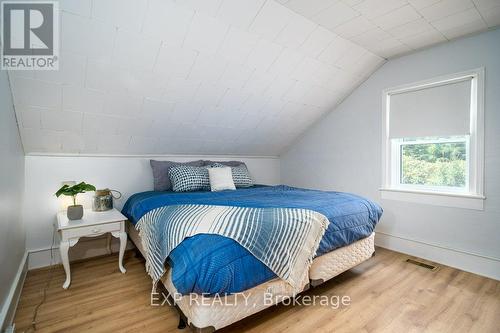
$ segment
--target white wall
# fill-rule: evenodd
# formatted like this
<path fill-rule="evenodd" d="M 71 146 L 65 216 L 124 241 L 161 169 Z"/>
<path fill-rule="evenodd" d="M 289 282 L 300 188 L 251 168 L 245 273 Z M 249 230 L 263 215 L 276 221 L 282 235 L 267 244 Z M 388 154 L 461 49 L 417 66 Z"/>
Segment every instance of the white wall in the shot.
<path fill-rule="evenodd" d="M 0 330 L 2 330 L 3 316 L 7 315 L 5 305 L 11 301 L 8 299 L 15 280 L 25 252 L 25 235 L 21 216 L 24 185 L 24 154 L 15 117 L 7 75 L 5 71 L 0 71 L 0 187 L 0 311 Z"/>
<path fill-rule="evenodd" d="M 384 209 L 383 219 L 377 228 L 379 235 L 377 242 L 381 245 L 500 279 L 500 29 L 444 44 L 413 54 L 391 60 L 376 72 L 331 113 L 316 123 L 281 159 L 282 182 L 302 186 L 358 193 L 380 202 Z M 486 69 L 485 94 L 485 191 L 487 197 L 483 211 L 449 208 L 386 200 L 381 199 L 379 189 L 381 185 L 381 143 L 382 89 L 480 67 Z"/>
<path fill-rule="evenodd" d="M 153 189 L 153 179 L 149 159 L 145 157 L 94 157 L 72 156 L 26 156 L 26 180 L 25 221 L 27 233 L 27 247 L 30 252 L 30 268 L 49 265 L 50 259 L 50 253 L 47 249 L 51 248 L 53 227 L 56 212 L 61 209 L 61 202 L 54 195 L 55 191 L 61 186 L 61 182 L 69 180 L 89 182 L 99 188 L 106 188 L 117 189 L 123 193 L 123 198 L 115 202 L 117 208 L 121 208 L 129 196 L 134 193 Z M 280 180 L 280 167 L 278 158 L 241 157 L 235 156 L 220 157 L 206 156 L 169 156 L 165 157 L 151 157 L 155 159 L 183 161 L 202 159 L 225 160 L 240 160 L 245 162 L 256 182 L 263 184 L 277 184 Z M 105 253 L 105 241 L 99 240 L 98 244 L 87 246 L 80 244 L 70 250 L 70 259 L 76 259 Z M 78 200 L 87 207 L 91 207 L 90 194 L 79 195 Z"/>

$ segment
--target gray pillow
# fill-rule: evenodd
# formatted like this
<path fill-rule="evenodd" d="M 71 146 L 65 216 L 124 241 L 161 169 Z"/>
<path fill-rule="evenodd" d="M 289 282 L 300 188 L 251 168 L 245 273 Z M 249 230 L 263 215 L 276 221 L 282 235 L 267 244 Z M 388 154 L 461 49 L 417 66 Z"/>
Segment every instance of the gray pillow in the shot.
<path fill-rule="evenodd" d="M 183 165 L 178 166 L 174 166 L 169 169 L 169 175 L 172 185 L 172 190 L 175 192 L 187 192 L 205 190 L 210 190 L 210 183 L 208 169 L 207 167 L 198 167 Z"/>
<path fill-rule="evenodd" d="M 152 169 L 154 180 L 154 191 L 167 191 L 172 190 L 172 185 L 169 176 L 169 169 L 174 166 L 182 165 L 197 166 L 203 166 L 204 161 L 200 160 L 187 162 L 186 163 L 170 161 L 162 161 L 150 160 L 150 164 Z"/>
<path fill-rule="evenodd" d="M 213 164 L 218 163 L 223 165 L 226 166 L 234 167 L 242 165 L 246 165 L 244 162 L 240 161 L 219 161 L 203 160 L 203 166 L 210 166 Z"/>

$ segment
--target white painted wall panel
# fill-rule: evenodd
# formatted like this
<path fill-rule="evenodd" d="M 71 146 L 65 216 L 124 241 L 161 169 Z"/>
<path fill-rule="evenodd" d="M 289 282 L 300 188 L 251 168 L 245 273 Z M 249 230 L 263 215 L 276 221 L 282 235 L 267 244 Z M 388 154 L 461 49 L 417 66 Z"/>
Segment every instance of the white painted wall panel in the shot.
<path fill-rule="evenodd" d="M 3 313 L 5 302 L 12 286 L 19 267 L 25 252 L 25 230 L 22 221 L 22 208 L 24 185 L 24 154 L 15 117 L 9 84 L 5 70 L 0 72 L 0 190 L 0 330 L 2 329 Z"/>

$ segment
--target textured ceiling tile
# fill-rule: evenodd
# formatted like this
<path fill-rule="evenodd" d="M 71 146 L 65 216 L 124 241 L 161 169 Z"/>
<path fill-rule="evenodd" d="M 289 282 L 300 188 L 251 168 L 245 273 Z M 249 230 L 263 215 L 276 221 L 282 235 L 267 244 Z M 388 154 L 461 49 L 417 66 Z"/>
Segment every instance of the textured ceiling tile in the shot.
<path fill-rule="evenodd" d="M 53 108 L 60 108 L 62 97 L 61 99 L 62 91 L 61 86 L 56 84 L 42 81 L 17 77 L 13 77 L 11 80 L 11 87 L 15 105 L 22 105 Z"/>
<path fill-rule="evenodd" d="M 273 73 L 260 70 L 255 70 L 251 75 L 242 88 L 249 93 L 257 96 L 261 96 L 264 92 L 273 82 L 276 77 Z"/>
<path fill-rule="evenodd" d="M 480 28 L 485 28 L 485 24 L 482 19 L 478 11 L 474 8 L 468 10 L 451 15 L 439 20 L 432 22 L 432 24 L 435 28 L 444 33 L 449 30 L 459 28 L 467 24 L 479 23 Z"/>
<path fill-rule="evenodd" d="M 486 9 L 493 8 L 499 6 L 500 6 L 500 0 L 473 0 L 473 1 L 476 6 L 476 7 Z"/>
<path fill-rule="evenodd" d="M 150 135 L 150 131 L 152 127 L 153 120 L 149 119 L 139 118 L 120 118 L 118 121 L 118 125 L 116 129 L 116 133 L 120 135 L 131 135 L 148 136 Z M 166 120 L 160 118 L 156 120 L 162 122 Z"/>
<path fill-rule="evenodd" d="M 93 19 L 89 19 L 63 12 L 61 15 L 61 47 L 63 52 L 71 52 L 77 54 L 87 55 L 91 60 L 110 61 L 114 42 L 116 35 L 116 28 L 111 25 L 102 23 Z"/>
<path fill-rule="evenodd" d="M 186 78 L 189 74 L 194 64 L 198 55 L 198 52 L 194 50 L 176 47 L 162 47 L 159 51 L 154 68 L 154 73 L 159 73 L 166 77 L 174 76 Z"/>
<path fill-rule="evenodd" d="M 89 60 L 86 67 L 86 73 L 85 82 L 84 86 L 89 89 L 103 91 L 124 91 L 124 86 L 118 79 L 120 75 L 121 70 L 120 69 L 103 62 L 93 61 Z"/>
<path fill-rule="evenodd" d="M 205 55 L 207 54 L 200 53 L 197 58 L 189 74 L 188 79 L 192 81 L 198 81 L 208 83 L 216 83 L 224 73 L 225 70 L 228 64 L 228 61 L 219 55 L 215 54 Z"/>
<path fill-rule="evenodd" d="M 340 25 L 347 22 L 352 19 L 360 15 L 358 12 L 351 7 L 341 2 L 338 2 L 330 7 L 320 12 L 312 18 L 316 22 L 321 25 L 333 31 Z"/>
<path fill-rule="evenodd" d="M 206 107 L 207 106 L 203 107 L 198 116 L 197 123 L 198 125 L 203 126 L 207 126 L 216 127 L 219 123 L 218 111 L 217 107 L 214 106 Z"/>
<path fill-rule="evenodd" d="M 93 1 L 92 13 L 92 17 L 109 23 L 117 27 L 130 31 L 139 32 L 141 28 L 147 6 L 148 5 L 147 0 L 100 0 L 96 1 Z"/>
<path fill-rule="evenodd" d="M 83 114 L 79 112 L 55 111 L 50 110 L 46 110 L 41 112 L 41 119 L 42 129 L 48 130 L 65 131 L 76 133 L 81 133 L 82 127 Z"/>
<path fill-rule="evenodd" d="M 335 65 L 340 58 L 347 53 L 350 48 L 352 44 L 348 41 L 342 38 L 336 38 L 333 42 L 329 44 L 327 48 L 319 55 L 318 60 L 326 63 L 331 65 Z"/>
<path fill-rule="evenodd" d="M 218 53 L 222 54 L 226 58 L 236 63 L 243 64 L 246 60 L 253 49 L 259 41 L 258 35 L 252 34 L 235 27 L 231 27 L 227 34 L 223 43 L 218 51 Z"/>
<path fill-rule="evenodd" d="M 59 70 L 55 71 L 34 71 L 35 78 L 40 80 L 52 82 L 60 84 L 69 85 L 83 85 L 85 80 L 86 58 L 85 56 L 78 55 L 66 53 L 60 55 L 60 59 Z"/>
<path fill-rule="evenodd" d="M 383 42 L 385 43 L 379 48 L 374 48 L 373 51 L 374 52 L 386 58 L 388 58 L 410 52 L 412 49 L 408 46 L 398 41 L 391 40 L 391 41 L 388 40 Z"/>
<path fill-rule="evenodd" d="M 269 73 L 273 75 L 280 75 L 278 74 L 284 75 L 292 72 L 296 67 L 303 59 L 305 56 L 297 51 L 289 48 L 284 48 L 278 57 L 271 66 L 268 70 Z"/>
<path fill-rule="evenodd" d="M 129 145 L 131 140 L 131 136 L 127 135 L 100 134 L 99 136 L 94 138 L 95 142 L 96 150 L 97 153 L 106 154 L 130 154 Z"/>
<path fill-rule="evenodd" d="M 378 25 L 382 29 L 386 30 L 408 23 L 416 20 L 421 18 L 420 14 L 410 5 L 406 5 L 374 19 L 374 23 Z"/>
<path fill-rule="evenodd" d="M 370 50 L 375 48 L 382 42 L 389 39 L 394 38 L 389 33 L 377 27 L 376 29 L 368 31 L 352 38 L 353 42 L 354 42 Z"/>
<path fill-rule="evenodd" d="M 498 6 L 486 9 L 485 10 L 482 6 L 478 8 L 481 14 L 489 27 L 494 27 L 498 25 L 500 25 L 500 5 Z"/>
<path fill-rule="evenodd" d="M 432 5 L 442 1 L 443 0 L 408 0 L 408 1 L 412 6 L 418 10 Z"/>
<path fill-rule="evenodd" d="M 188 29 L 194 15 L 194 11 L 187 8 L 178 6 L 171 1 L 159 0 L 150 0 L 146 12 L 142 31 L 145 35 L 162 40 L 166 46 L 182 46 Z"/>
<path fill-rule="evenodd" d="M 214 106 L 218 105 L 220 101 L 229 88 L 226 87 L 226 86 L 204 83 L 199 86 L 196 92 L 196 94 L 193 99 L 193 102 L 203 106 Z"/>
<path fill-rule="evenodd" d="M 273 98 L 266 105 L 274 104 L 275 108 L 276 104 L 287 91 L 295 84 L 296 80 L 291 79 L 287 76 L 278 76 L 273 82 L 273 84 L 265 91 L 265 95 Z"/>
<path fill-rule="evenodd" d="M 128 149 L 130 153 L 135 154 L 153 154 L 158 153 L 159 139 L 155 137 L 139 136 L 132 136 Z"/>
<path fill-rule="evenodd" d="M 124 31 L 118 30 L 113 52 L 112 59 L 113 64 L 117 66 L 138 68 L 146 70 L 151 70 L 153 67 L 161 45 L 161 41 L 157 39 L 153 39 L 145 38 L 143 34 L 129 33 Z"/>
<path fill-rule="evenodd" d="M 59 0 L 59 6 L 61 10 L 65 11 L 82 16 L 86 17 L 90 17 L 91 16 L 91 12 L 92 4 L 91 0 Z"/>
<path fill-rule="evenodd" d="M 302 53 L 308 56 L 315 58 L 334 40 L 336 39 L 336 35 L 330 31 L 318 25 L 315 30 L 310 34 L 304 43 L 300 46 L 298 50 Z"/>
<path fill-rule="evenodd" d="M 59 72 L 10 72 L 12 91 L 26 152 L 49 152 L 123 154 L 223 153 L 277 155 L 324 113 L 329 111 L 384 62 L 383 57 L 390 57 L 483 29 L 500 24 L 500 4 L 495 0 L 454 0 L 162 0 L 80 0 L 62 0 L 61 5 L 61 64 Z"/>
<path fill-rule="evenodd" d="M 414 49 L 416 49 L 428 46 L 442 42 L 446 41 L 446 38 L 439 32 L 433 29 L 434 30 L 429 30 L 413 36 L 402 38 L 401 41 L 405 44 Z"/>
<path fill-rule="evenodd" d="M 324 107 L 333 108 L 339 99 L 339 97 L 331 91 L 320 86 L 313 86 L 308 88 L 308 89 L 304 95 L 304 99 L 307 104 L 318 107 Z"/>
<path fill-rule="evenodd" d="M 197 11 L 211 16 L 215 16 L 221 5 L 222 1 L 223 0 L 176 0 L 176 1 L 180 6 L 184 6 L 193 9 Z"/>
<path fill-rule="evenodd" d="M 385 14 L 391 11 L 403 6 L 407 4 L 407 0 L 366 0 L 355 6 L 353 8 L 358 11 L 363 15 L 370 19 L 372 19 Z"/>
<path fill-rule="evenodd" d="M 298 102 L 302 101 L 305 93 L 309 84 L 298 81 L 296 81 L 292 87 L 286 92 L 282 98 L 283 98 L 283 100 L 287 101 L 287 102 L 286 106 L 290 102 Z M 282 113 L 284 110 L 283 108 Z"/>
<path fill-rule="evenodd" d="M 335 0 L 291 0 L 285 4 L 287 7 L 293 10 L 297 13 L 310 18 L 319 13 L 325 10 L 333 5 L 338 1 Z"/>
<path fill-rule="evenodd" d="M 270 42 L 264 39 L 261 39 L 250 54 L 247 60 L 246 65 L 250 67 L 265 71 L 273 64 L 283 49 L 283 47 L 275 43 Z"/>
<path fill-rule="evenodd" d="M 316 75 L 316 74 L 321 68 L 321 62 L 315 59 L 308 57 L 307 57 L 303 59 L 303 60 L 296 68 L 291 74 L 291 78 L 301 81 L 302 80 L 306 80 L 312 76 Z"/>
<path fill-rule="evenodd" d="M 227 24 L 206 15 L 196 13 L 192 21 L 186 37 L 184 45 L 203 52 L 212 53 L 216 52 L 223 41 L 226 34 L 229 28 Z"/>
<path fill-rule="evenodd" d="M 163 120 L 169 120 L 171 117 L 174 109 L 175 103 L 170 102 L 166 102 L 145 98 L 142 105 L 141 116 L 143 116 L 147 119 L 151 119 L 152 120 L 156 119 Z"/>
<path fill-rule="evenodd" d="M 165 93 L 161 100 L 172 102 L 187 100 L 191 100 L 195 94 L 200 84 L 199 82 L 176 77 L 174 77 L 169 80 L 165 89 Z"/>
<path fill-rule="evenodd" d="M 224 73 L 220 79 L 218 84 L 225 87 L 231 88 L 235 88 L 239 89 L 243 87 L 249 79 L 255 69 L 245 66 L 234 63 L 229 63 Z"/>
<path fill-rule="evenodd" d="M 63 110 L 68 111 L 78 111 L 88 113 L 101 113 L 103 110 L 105 95 L 103 92 L 97 91 L 75 86 L 68 86 L 62 88 L 62 104 Z"/>
<path fill-rule="evenodd" d="M 358 16 L 336 27 L 334 30 L 336 33 L 345 38 L 350 38 L 376 28 L 376 26 L 369 20 L 363 16 Z"/>
<path fill-rule="evenodd" d="M 185 123 L 191 123 L 191 124 L 195 123 L 203 106 L 203 105 L 194 102 L 190 100 L 184 100 L 176 102 L 172 115 L 172 119 L 175 119 L 176 122 Z"/>
<path fill-rule="evenodd" d="M 246 115 L 252 114 L 257 115 L 257 114 L 261 115 L 264 107 L 270 98 L 269 96 L 261 95 L 262 94 L 257 95 L 253 95 L 251 94 L 244 102 L 241 106 L 240 109 L 241 112 Z"/>
<path fill-rule="evenodd" d="M 291 19 L 276 38 L 275 42 L 282 45 L 286 47 L 295 48 L 299 47 L 308 37 L 313 31 L 316 27 L 316 24 L 297 14 L 293 14 L 293 16 Z"/>
<path fill-rule="evenodd" d="M 420 9 L 419 11 L 427 20 L 432 21 L 438 20 L 451 15 L 475 7 L 471 0 L 442 0 L 442 1 L 430 6 Z"/>
<path fill-rule="evenodd" d="M 247 29 L 253 21 L 259 11 L 264 3 L 265 0 L 224 0 L 217 13 L 217 18 L 218 18 L 227 23 L 232 25 L 243 29 Z"/>
<path fill-rule="evenodd" d="M 19 105 L 16 106 L 16 112 L 19 119 L 23 128 L 27 128 L 40 129 L 41 127 L 41 111 L 45 109 L 41 108 Z"/>
<path fill-rule="evenodd" d="M 105 95 L 105 100 L 103 109 L 103 113 L 108 114 L 115 115 L 134 116 L 139 115 L 142 104 L 142 98 L 128 94 L 109 93 Z"/>
<path fill-rule="evenodd" d="M 118 130 L 120 118 L 119 117 L 101 114 L 91 114 L 87 113 L 83 115 L 83 121 L 82 130 L 84 134 L 116 134 L 117 130 Z"/>
<path fill-rule="evenodd" d="M 451 28 L 446 30 L 442 30 L 441 32 L 447 39 L 451 39 L 470 34 L 486 30 L 487 26 L 483 20 L 476 20 L 453 28 Z"/>
<path fill-rule="evenodd" d="M 155 71 L 143 71 L 135 69 L 131 69 L 130 71 L 122 71 L 122 75 L 119 76 L 123 83 L 122 85 L 127 93 L 154 99 L 161 99 L 165 91 L 168 81 L 168 76 L 167 76 Z"/>
<path fill-rule="evenodd" d="M 76 153 L 74 152 L 81 153 L 85 149 L 86 145 L 86 143 L 84 137 L 80 135 L 72 133 L 64 133 L 60 135 L 61 147 L 61 152 L 64 153 Z"/>
<path fill-rule="evenodd" d="M 421 34 L 425 32 L 430 30 L 434 30 L 434 27 L 424 19 L 417 19 L 417 20 L 410 22 L 394 28 L 387 30 L 391 35 L 397 38 L 405 38 Z"/>
<path fill-rule="evenodd" d="M 271 40 L 275 39 L 278 35 L 291 19 L 293 16 L 290 10 L 283 6 L 278 4 L 274 1 L 266 1 L 266 2 L 256 17 L 249 29 L 251 32 L 259 34 Z"/>
<path fill-rule="evenodd" d="M 231 112 L 237 113 L 239 114 L 238 110 L 249 97 L 249 93 L 242 89 L 233 88 L 229 88 L 221 99 L 218 105 L 219 109 L 228 110 Z"/>
<path fill-rule="evenodd" d="M 361 57 L 365 55 L 367 51 L 363 48 L 355 44 L 351 43 L 347 52 L 342 55 L 336 62 L 336 66 L 346 70 L 349 70 L 354 67 L 358 65 L 358 63 L 361 58 Z"/>
<path fill-rule="evenodd" d="M 61 152 L 62 143 L 61 140 L 61 132 L 36 129 L 29 129 L 21 128 L 20 131 L 21 137 L 23 144 L 24 150 L 31 152 L 49 152 L 56 153 Z"/>

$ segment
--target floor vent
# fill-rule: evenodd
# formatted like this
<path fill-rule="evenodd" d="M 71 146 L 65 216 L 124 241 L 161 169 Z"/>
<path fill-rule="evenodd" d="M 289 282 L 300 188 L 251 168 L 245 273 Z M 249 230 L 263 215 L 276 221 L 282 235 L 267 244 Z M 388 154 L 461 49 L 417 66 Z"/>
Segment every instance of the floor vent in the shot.
<path fill-rule="evenodd" d="M 431 270 L 436 270 L 437 268 L 437 266 L 432 265 L 428 264 L 412 259 L 407 259 L 406 262 L 409 263 L 420 266 L 421 267 Z"/>

